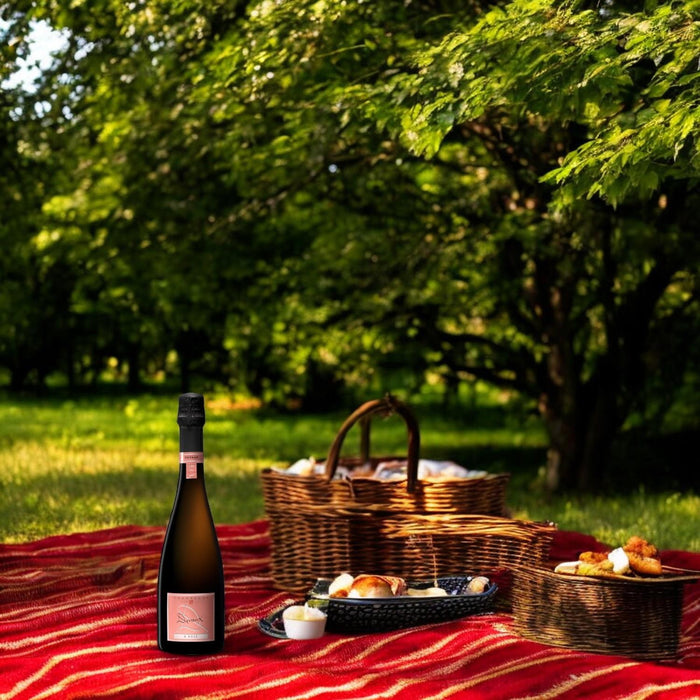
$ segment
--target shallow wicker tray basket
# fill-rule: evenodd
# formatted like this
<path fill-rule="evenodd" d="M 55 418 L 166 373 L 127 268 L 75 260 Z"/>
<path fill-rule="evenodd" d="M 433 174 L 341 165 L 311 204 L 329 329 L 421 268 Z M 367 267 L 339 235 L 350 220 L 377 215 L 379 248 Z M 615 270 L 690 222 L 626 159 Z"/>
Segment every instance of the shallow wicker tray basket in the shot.
<path fill-rule="evenodd" d="M 323 475 L 299 476 L 272 469 L 263 470 L 261 476 L 266 515 L 270 523 L 272 576 L 275 587 L 291 591 L 306 591 L 318 578 L 331 578 L 342 572 L 388 574 L 412 579 L 435 576 L 491 574 L 518 561 L 545 562 L 553 534 L 552 524 L 521 523 L 504 517 L 507 474 L 496 474 L 473 478 L 437 480 L 418 480 L 419 432 L 415 417 L 405 405 L 390 396 L 363 404 L 343 423 L 330 448 Z M 369 456 L 369 418 L 378 415 L 401 415 L 408 429 L 407 479 L 390 481 L 358 476 L 348 479 L 333 479 L 338 463 L 348 467 L 368 463 L 372 465 L 397 457 L 373 458 Z M 345 435 L 358 421 L 362 429 L 361 458 L 341 459 L 339 455 Z"/>
<path fill-rule="evenodd" d="M 700 576 L 666 575 L 654 578 L 596 577 L 555 573 L 551 568 L 516 566 L 513 572 L 512 612 L 516 631 L 524 637 L 543 643 L 592 652 L 625 655 L 639 660 L 658 661 L 674 661 L 677 656 L 681 621 L 684 583 L 697 580 Z"/>

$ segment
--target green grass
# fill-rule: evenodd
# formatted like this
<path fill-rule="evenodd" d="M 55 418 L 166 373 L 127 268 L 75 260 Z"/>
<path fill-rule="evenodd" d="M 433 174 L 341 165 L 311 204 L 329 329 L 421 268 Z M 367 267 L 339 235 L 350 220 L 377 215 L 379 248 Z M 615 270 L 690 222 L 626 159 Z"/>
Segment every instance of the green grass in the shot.
<path fill-rule="evenodd" d="M 178 429 L 175 420 L 177 397 L 146 395 L 137 397 L 106 397 L 63 400 L 55 397 L 44 400 L 7 398 L 0 400 L 0 542 L 20 542 L 60 533 L 92 530 L 124 524 L 166 525 L 177 482 Z M 700 551 L 700 497 L 692 492 L 654 491 L 637 486 L 622 495 L 582 495 L 545 498 L 537 486 L 544 455 L 544 437 L 537 422 L 514 416 L 501 407 L 464 410 L 460 419 L 421 405 L 415 409 L 421 426 L 421 452 L 424 457 L 451 458 L 469 467 L 512 473 L 507 499 L 514 518 L 555 521 L 559 527 L 588 533 L 611 544 L 621 543 L 632 534 L 640 534 L 661 547 Z M 259 474 L 265 466 L 283 465 L 304 456 L 323 457 L 346 414 L 300 415 L 209 407 L 205 429 L 207 489 L 216 523 L 240 523 L 264 516 Z M 406 432 L 399 418 L 372 422 L 373 454 L 405 453 Z M 351 431 L 344 449 L 349 455 L 356 452 L 358 437 Z"/>

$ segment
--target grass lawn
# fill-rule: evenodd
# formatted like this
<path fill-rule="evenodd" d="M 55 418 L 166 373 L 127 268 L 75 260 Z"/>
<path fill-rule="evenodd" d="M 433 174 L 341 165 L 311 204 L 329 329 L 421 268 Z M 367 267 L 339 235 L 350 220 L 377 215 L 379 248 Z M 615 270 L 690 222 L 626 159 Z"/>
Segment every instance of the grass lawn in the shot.
<path fill-rule="evenodd" d="M 20 542 L 60 533 L 92 530 L 124 524 L 166 525 L 172 503 L 178 474 L 177 396 L 142 395 L 137 397 L 107 396 L 69 400 L 0 398 L 0 542 Z M 465 410 L 459 420 L 423 405 L 414 408 L 421 427 L 421 454 L 425 457 L 453 459 L 468 467 L 511 472 L 507 502 L 515 518 L 555 521 L 560 528 L 587 532 L 613 545 L 619 544 L 636 533 L 665 548 L 700 551 L 700 494 L 634 486 L 626 494 L 561 496 L 547 501 L 536 486 L 544 455 L 545 438 L 537 422 L 512 416 L 502 409 Z M 216 523 L 236 523 L 264 517 L 259 470 L 274 464 L 282 465 L 308 455 L 323 458 L 346 413 L 322 415 L 282 415 L 264 411 L 235 409 L 223 401 L 208 404 L 205 437 L 207 488 Z M 372 422 L 373 454 L 405 453 L 406 431 L 400 418 Z M 345 453 L 356 453 L 358 437 L 353 430 L 346 441 Z"/>

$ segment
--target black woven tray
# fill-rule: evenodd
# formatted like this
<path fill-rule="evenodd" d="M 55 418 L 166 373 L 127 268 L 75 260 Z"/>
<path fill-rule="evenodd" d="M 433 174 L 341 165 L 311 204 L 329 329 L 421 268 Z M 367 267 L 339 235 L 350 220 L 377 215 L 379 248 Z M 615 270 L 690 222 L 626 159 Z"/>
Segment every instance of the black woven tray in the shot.
<path fill-rule="evenodd" d="M 448 596 L 434 597 L 421 597 L 401 596 L 390 598 L 328 598 L 328 590 L 331 580 L 320 578 L 308 594 L 308 598 L 327 601 L 327 631 L 338 633 L 366 633 L 381 632 L 454 620 L 471 615 L 482 614 L 491 611 L 491 602 L 497 591 L 497 586 L 493 583 L 482 594 L 469 593 L 467 587 L 472 577 L 451 576 L 429 581 L 411 582 L 407 585 L 412 588 L 428 588 L 436 585 L 446 590 Z"/>

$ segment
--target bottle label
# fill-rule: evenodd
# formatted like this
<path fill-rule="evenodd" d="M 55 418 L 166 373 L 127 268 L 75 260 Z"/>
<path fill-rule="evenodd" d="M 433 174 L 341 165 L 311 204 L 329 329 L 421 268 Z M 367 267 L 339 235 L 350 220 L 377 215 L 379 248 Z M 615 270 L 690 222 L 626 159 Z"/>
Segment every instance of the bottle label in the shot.
<path fill-rule="evenodd" d="M 198 642 L 214 641 L 215 593 L 167 593 L 167 641 L 179 641 Z"/>
<path fill-rule="evenodd" d="M 186 464 L 186 479 L 197 479 L 197 464 L 204 464 L 204 456 L 203 452 L 180 452 L 180 464 Z"/>

